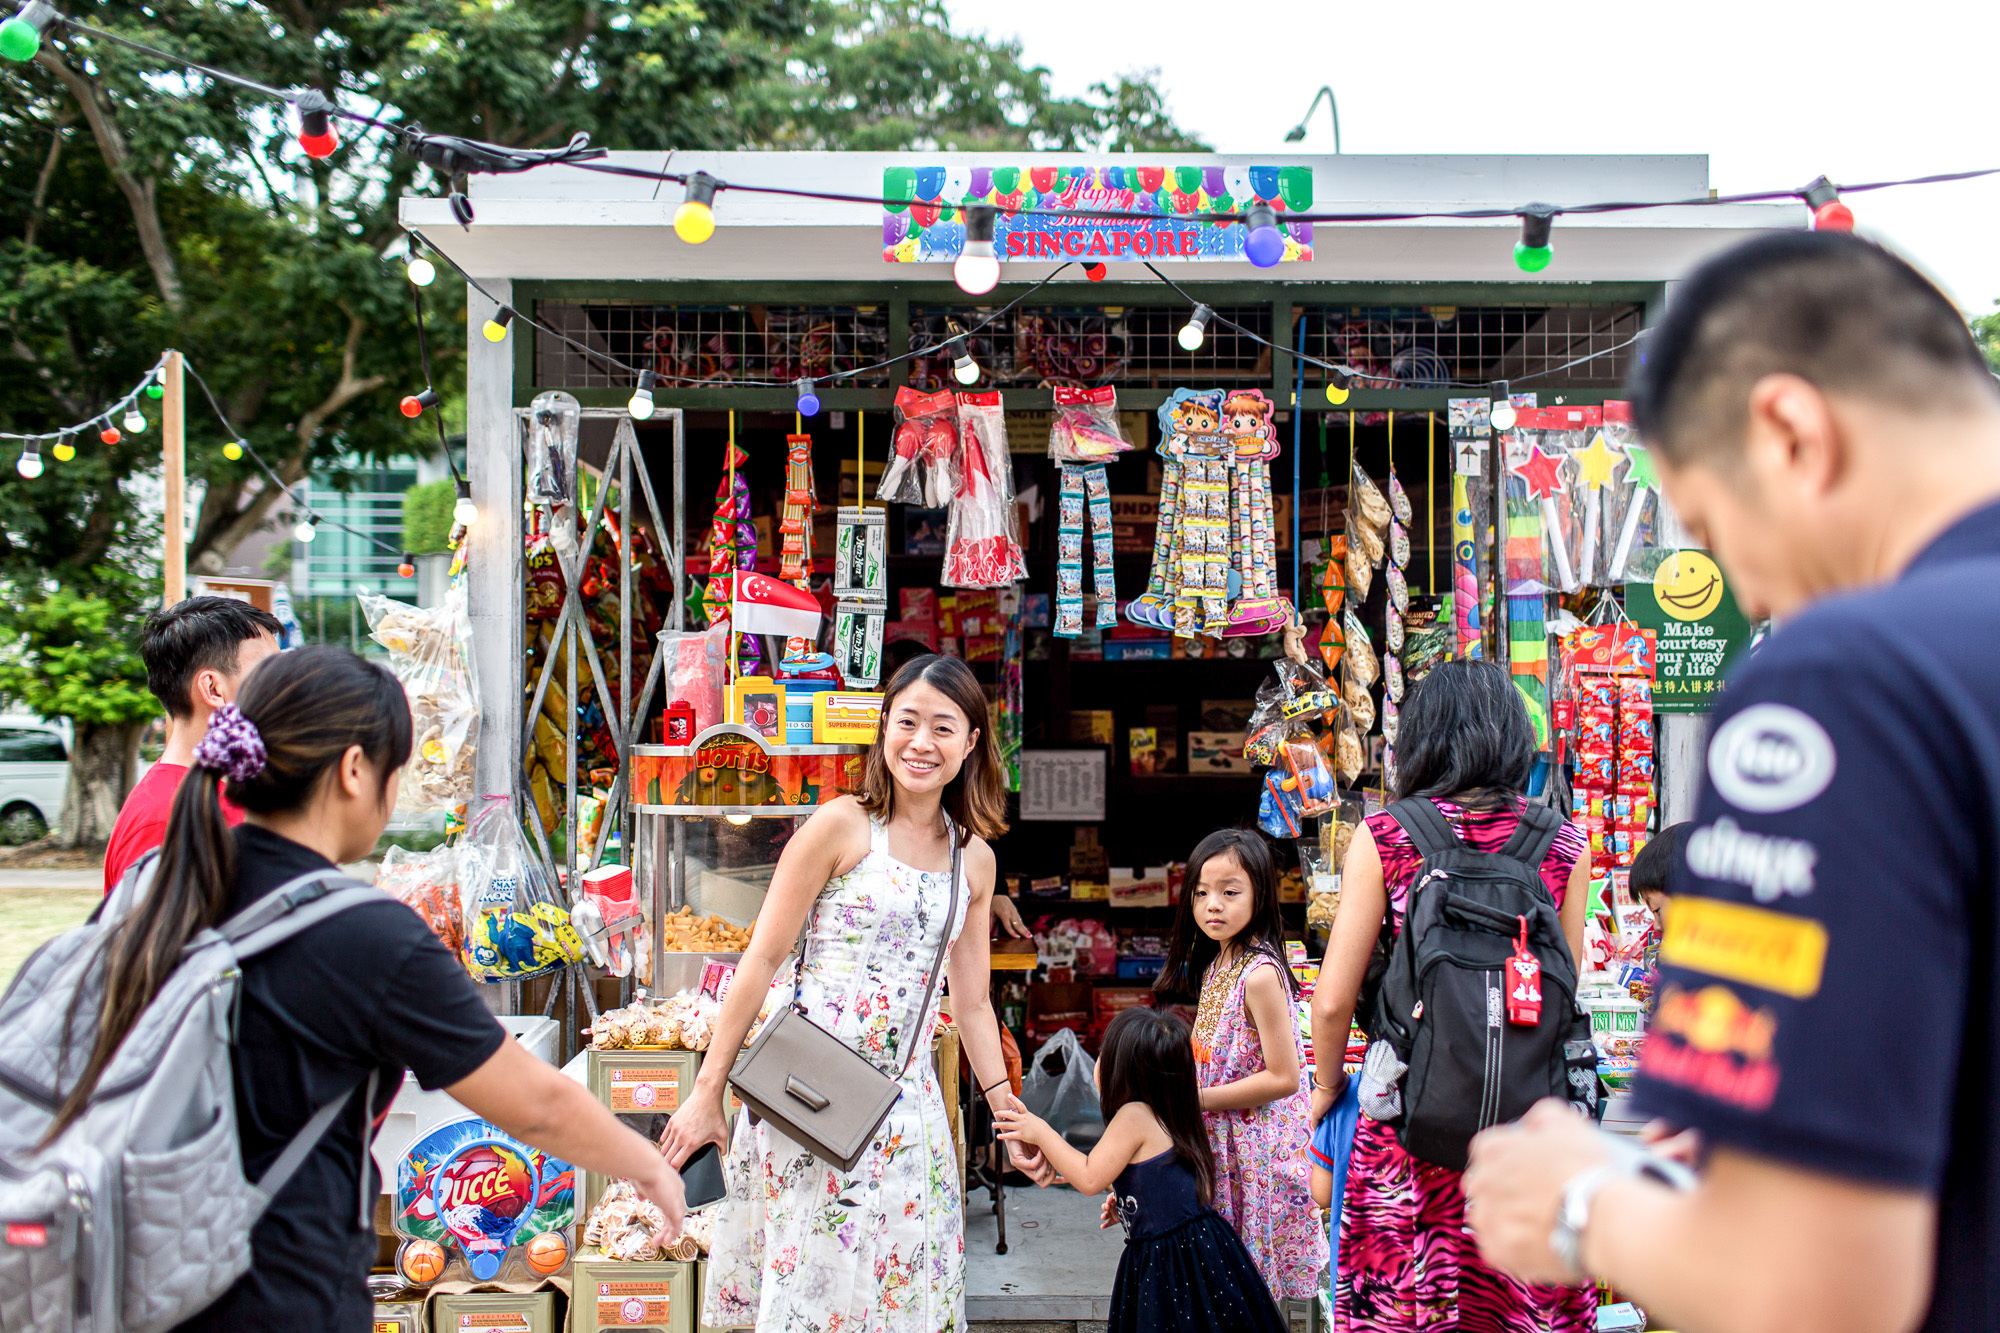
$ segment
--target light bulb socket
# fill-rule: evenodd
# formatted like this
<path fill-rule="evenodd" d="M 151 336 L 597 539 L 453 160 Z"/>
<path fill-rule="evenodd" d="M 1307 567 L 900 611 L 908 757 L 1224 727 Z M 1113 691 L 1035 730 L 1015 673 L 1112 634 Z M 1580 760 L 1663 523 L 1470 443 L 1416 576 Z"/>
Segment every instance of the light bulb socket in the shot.
<path fill-rule="evenodd" d="M 975 203 L 965 207 L 966 246 L 969 252 L 972 245 L 983 242 L 988 248 L 981 253 L 991 254 L 998 209 L 994 205 L 986 203 Z"/>
<path fill-rule="evenodd" d="M 1246 232 L 1243 256 L 1256 267 L 1269 268 L 1280 262 L 1284 256 L 1286 243 L 1283 231 L 1279 228 L 1276 211 L 1266 202 L 1256 201 L 1244 213 Z"/>
<path fill-rule="evenodd" d="M 648 419 L 652 416 L 654 409 L 653 393 L 657 378 L 655 372 L 648 370 L 641 370 L 638 375 L 637 385 L 628 403 L 628 413 L 635 418 L 642 420 Z"/>
<path fill-rule="evenodd" d="M 821 403 L 815 391 L 815 381 L 809 378 L 801 378 L 794 383 L 797 391 L 796 409 L 803 417 L 811 417 L 817 415 L 821 408 Z"/>
<path fill-rule="evenodd" d="M 696 171 L 687 178 L 684 204 L 693 204 L 711 208 L 720 183 L 718 179 L 702 171 Z"/>
<path fill-rule="evenodd" d="M 296 96 L 293 103 L 299 115 L 300 128 L 298 138 L 301 148 L 310 158 L 323 159 L 330 156 L 338 147 L 338 138 L 332 126 L 330 113 L 334 104 L 318 89 L 305 89 Z"/>
<path fill-rule="evenodd" d="M 1839 191 L 1826 176 L 1822 175 L 1806 186 L 1802 193 L 1806 205 L 1816 212 L 1824 205 L 1839 199 Z"/>
<path fill-rule="evenodd" d="M 436 406 L 440 399 L 433 388 L 427 387 L 419 393 L 407 396 L 401 400 L 400 407 L 402 414 L 408 418 L 414 419 L 421 416 L 427 408 Z"/>
<path fill-rule="evenodd" d="M 1520 246 L 1531 250 L 1549 248 L 1553 222 L 1558 210 L 1547 204 L 1531 203 L 1524 208 L 1520 214 L 1522 229 Z"/>

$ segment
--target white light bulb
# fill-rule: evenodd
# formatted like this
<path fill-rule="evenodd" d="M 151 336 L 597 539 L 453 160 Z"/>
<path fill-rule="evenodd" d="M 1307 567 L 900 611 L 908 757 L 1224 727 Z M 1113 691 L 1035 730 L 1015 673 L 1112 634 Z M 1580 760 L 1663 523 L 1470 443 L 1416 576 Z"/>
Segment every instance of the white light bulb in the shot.
<path fill-rule="evenodd" d="M 654 403 L 650 391 L 641 391 L 634 394 L 628 403 L 628 413 L 636 419 L 643 420 L 649 419 L 654 413 Z"/>
<path fill-rule="evenodd" d="M 40 455 L 35 449 L 29 448 L 23 452 L 17 463 L 17 471 L 24 479 L 33 480 L 41 476 L 45 467 Z"/>
<path fill-rule="evenodd" d="M 960 256 L 955 262 L 953 272 L 954 280 L 961 290 L 971 295 L 982 295 L 991 291 L 997 286 L 1001 272 L 1000 263 L 995 255 L 993 241 L 969 241 L 965 242 Z"/>
<path fill-rule="evenodd" d="M 419 287 L 429 286 L 434 282 L 436 275 L 435 266 L 426 258 L 420 255 L 410 258 L 407 267 L 407 273 L 411 282 Z"/>
<path fill-rule="evenodd" d="M 1516 410 L 1511 403 L 1504 400 L 1493 405 L 1490 415 L 1491 426 L 1497 431 L 1506 431 L 1514 428 L 1517 418 Z"/>
<path fill-rule="evenodd" d="M 472 499 L 468 496 L 461 496 L 456 501 L 453 513 L 455 522 L 460 525 L 469 527 L 476 522 L 478 515 L 477 509 Z"/>
<path fill-rule="evenodd" d="M 969 355 L 961 354 L 955 362 L 954 371 L 955 377 L 961 384 L 970 385 L 975 384 L 981 375 L 980 367 Z"/>
<path fill-rule="evenodd" d="M 740 826 L 747 825 L 753 816 L 746 812 L 733 812 L 725 816 L 726 821 L 733 825 Z"/>
<path fill-rule="evenodd" d="M 294 528 L 294 539 L 301 543 L 310 544 L 316 539 L 317 533 L 315 524 L 309 520 L 301 519 Z"/>
<path fill-rule="evenodd" d="M 126 432 L 132 434 L 142 433 L 146 429 L 147 423 L 145 416 L 138 408 L 134 407 L 124 416 L 122 424 Z"/>
<path fill-rule="evenodd" d="M 1179 330 L 1178 339 L 1179 345 L 1185 350 L 1192 352 L 1201 349 L 1205 340 L 1205 330 L 1212 313 L 1206 305 L 1197 305 L 1186 324 Z"/>

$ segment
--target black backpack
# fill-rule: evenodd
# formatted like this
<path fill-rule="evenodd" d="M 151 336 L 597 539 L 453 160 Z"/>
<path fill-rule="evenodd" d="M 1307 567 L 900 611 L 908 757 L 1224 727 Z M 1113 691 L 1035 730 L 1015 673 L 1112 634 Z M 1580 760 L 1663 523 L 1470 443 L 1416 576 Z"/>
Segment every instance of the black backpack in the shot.
<path fill-rule="evenodd" d="M 1588 1016 L 1576 1000 L 1577 976 L 1555 903 L 1538 870 L 1563 822 L 1548 806 L 1523 805 L 1519 825 L 1500 852 L 1481 852 L 1466 846 L 1432 801 L 1415 797 L 1388 808 L 1424 860 L 1410 891 L 1403 929 L 1393 939 L 1368 1016 L 1370 1045 L 1360 1080 L 1362 1111 L 1393 1126 L 1404 1149 L 1426 1162 L 1463 1171 L 1470 1141 L 1480 1130 L 1517 1119 L 1542 1098 L 1564 1098 L 1594 1118 L 1601 1114 L 1595 1052 Z M 1533 1025 L 1510 1021 L 1507 999 L 1510 965 L 1524 931 L 1527 950 L 1540 964 L 1540 1013 Z"/>

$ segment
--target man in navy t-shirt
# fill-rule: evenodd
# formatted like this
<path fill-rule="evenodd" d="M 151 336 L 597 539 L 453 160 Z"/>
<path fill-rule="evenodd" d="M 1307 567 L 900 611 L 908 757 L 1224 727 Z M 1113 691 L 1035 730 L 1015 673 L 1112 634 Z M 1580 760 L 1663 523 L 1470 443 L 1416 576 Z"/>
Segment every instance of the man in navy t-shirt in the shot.
<path fill-rule="evenodd" d="M 1681 1194 L 1610 1166 L 1600 1139 L 1580 1120 L 1547 1105 L 1475 1142 L 1466 1183 L 1469 1216 L 1488 1257 L 1523 1276 L 1546 1281 L 1588 1273 L 1640 1301 L 1659 1325 L 1703 1332 L 1791 1328 L 1827 1333 L 2000 1329 L 2000 1172 L 1995 897 L 2000 821 L 2000 390 L 1953 306 L 1909 265 L 1852 235 L 1801 232 L 1756 240 L 1714 259 L 1688 280 L 1648 341 L 1636 391 L 1638 421 L 1678 515 L 1721 561 L 1747 611 L 1775 616 L 1780 627 L 1734 674 L 1711 721 L 1704 778 L 1662 945 L 1657 1009 L 1642 1058 L 1636 1103 L 1668 1124 L 1694 1130 L 1708 1150 L 1697 1189 Z"/>

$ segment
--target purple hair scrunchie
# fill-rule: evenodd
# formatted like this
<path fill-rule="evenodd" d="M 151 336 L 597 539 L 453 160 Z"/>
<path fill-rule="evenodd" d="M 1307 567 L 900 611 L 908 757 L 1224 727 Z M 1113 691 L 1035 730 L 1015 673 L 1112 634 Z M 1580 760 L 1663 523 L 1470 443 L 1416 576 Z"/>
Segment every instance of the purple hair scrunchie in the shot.
<path fill-rule="evenodd" d="M 256 776 L 264 769 L 267 759 L 266 747 L 255 725 L 233 703 L 224 705 L 213 714 L 204 736 L 195 749 L 193 758 L 196 765 L 221 774 L 233 782 L 244 782 Z"/>

